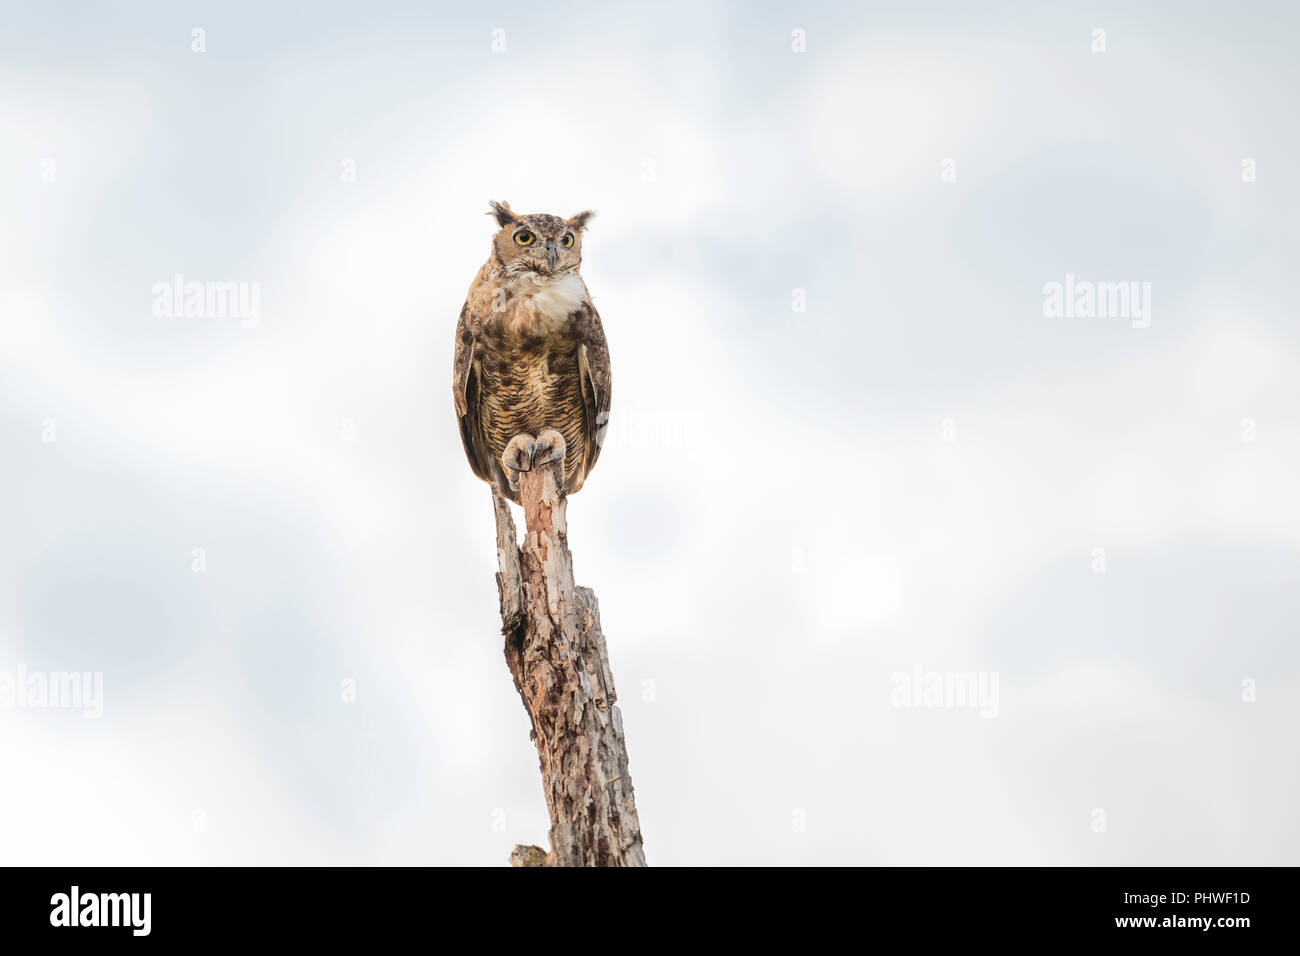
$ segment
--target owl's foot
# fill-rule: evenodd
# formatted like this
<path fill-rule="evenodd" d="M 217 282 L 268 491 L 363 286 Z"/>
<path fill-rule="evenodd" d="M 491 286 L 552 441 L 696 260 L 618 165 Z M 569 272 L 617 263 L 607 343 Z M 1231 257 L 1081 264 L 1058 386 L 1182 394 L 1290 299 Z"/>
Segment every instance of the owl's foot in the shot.
<path fill-rule="evenodd" d="M 521 433 L 510 440 L 501 456 L 501 461 L 509 479 L 520 473 L 529 471 L 535 466 L 540 466 L 563 460 L 567 451 L 566 443 L 561 433 L 554 429 L 547 428 L 540 432 L 535 440 L 531 435 Z"/>
<path fill-rule="evenodd" d="M 501 456 L 501 462 L 513 486 L 513 475 L 531 470 L 537 442 L 531 435 L 521 433 L 510 440 Z"/>
<path fill-rule="evenodd" d="M 535 467 L 562 461 L 568 448 L 562 434 L 556 430 L 548 428 L 541 431 L 535 439 L 530 435 L 522 433 L 511 439 L 501 457 L 505 477 L 511 493 L 519 494 L 518 475 L 530 471 Z"/>
<path fill-rule="evenodd" d="M 563 460 L 567 450 L 565 441 L 561 433 L 554 429 L 548 428 L 540 432 L 536 440 L 533 458 L 533 464 L 539 466 Z"/>

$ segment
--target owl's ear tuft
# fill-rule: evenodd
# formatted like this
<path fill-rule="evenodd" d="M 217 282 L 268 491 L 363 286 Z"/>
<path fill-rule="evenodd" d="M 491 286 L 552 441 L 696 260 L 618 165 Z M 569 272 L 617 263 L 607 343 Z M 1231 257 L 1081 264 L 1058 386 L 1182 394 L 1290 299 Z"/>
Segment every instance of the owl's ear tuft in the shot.
<path fill-rule="evenodd" d="M 515 222 L 518 218 L 509 206 L 508 202 L 500 201 L 490 201 L 491 210 L 488 214 L 495 218 L 499 226 L 503 227 Z"/>
<path fill-rule="evenodd" d="M 590 210 L 586 210 L 575 215 L 566 220 L 566 224 L 575 230 L 581 232 L 585 229 L 589 220 L 595 217 L 595 212 Z"/>

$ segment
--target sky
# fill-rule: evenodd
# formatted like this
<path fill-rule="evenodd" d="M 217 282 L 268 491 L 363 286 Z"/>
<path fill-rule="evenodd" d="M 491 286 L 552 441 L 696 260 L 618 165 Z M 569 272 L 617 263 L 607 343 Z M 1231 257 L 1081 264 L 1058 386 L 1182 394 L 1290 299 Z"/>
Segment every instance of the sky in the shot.
<path fill-rule="evenodd" d="M 582 271 L 608 333 L 614 378 L 611 430 L 597 467 L 567 508 L 577 581 L 599 595 L 650 865 L 1296 865 L 1300 708 L 1300 333 L 1293 294 L 1297 235 L 1294 4 L 815 3 L 499 4 L 2 3 L 0 7 L 0 513 L 0 862 L 18 864 L 504 864 L 515 843 L 546 843 L 547 817 L 528 722 L 502 658 L 491 495 L 465 463 L 449 392 L 454 322 L 494 232 L 487 201 L 564 216 L 594 208 Z M 81 701 L 32 689 L 74 673 Z M 185 283 L 221 288 L 187 309 Z"/>

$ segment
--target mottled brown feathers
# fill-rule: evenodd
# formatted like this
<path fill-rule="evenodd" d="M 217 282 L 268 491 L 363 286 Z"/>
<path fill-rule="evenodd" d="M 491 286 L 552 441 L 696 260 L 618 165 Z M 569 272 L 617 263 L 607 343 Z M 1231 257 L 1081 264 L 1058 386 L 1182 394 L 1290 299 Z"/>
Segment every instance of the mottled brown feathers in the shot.
<path fill-rule="evenodd" d="M 573 229 L 579 231 L 585 230 L 589 220 L 595 216 L 595 212 L 591 210 L 586 210 L 571 217 L 565 222 Z"/>
<path fill-rule="evenodd" d="M 499 226 L 504 227 L 517 220 L 515 215 L 507 202 L 491 201 L 489 204 L 491 208 L 489 215 L 493 215 Z"/>
<path fill-rule="evenodd" d="M 581 233 L 593 213 L 583 212 L 567 220 L 546 214 L 518 215 L 504 202 L 491 202 L 492 212 L 501 228 L 493 239 L 493 252 L 472 283 L 456 329 L 453 374 L 453 396 L 465 452 L 475 475 L 494 484 L 505 497 L 519 501 L 499 460 L 507 444 L 519 433 L 535 436 L 545 428 L 554 428 L 565 437 L 565 489 L 570 495 L 580 489 L 598 457 L 610 408 L 611 382 L 608 350 L 601 322 L 580 275 Z M 514 241 L 521 227 L 535 234 L 525 246 Z"/>

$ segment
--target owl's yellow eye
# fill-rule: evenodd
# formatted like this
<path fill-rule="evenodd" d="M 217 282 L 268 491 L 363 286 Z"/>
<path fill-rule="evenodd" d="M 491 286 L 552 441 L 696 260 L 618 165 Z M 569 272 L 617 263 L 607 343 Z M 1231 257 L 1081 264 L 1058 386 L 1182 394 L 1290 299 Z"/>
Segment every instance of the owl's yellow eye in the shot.
<path fill-rule="evenodd" d="M 573 246 L 574 242 L 574 236 L 570 233 L 566 233 L 562 238 L 561 243 L 564 248 L 569 248 Z"/>
<path fill-rule="evenodd" d="M 534 234 L 527 230 L 521 230 L 513 235 L 514 241 L 521 246 L 529 246 L 535 239 Z"/>

